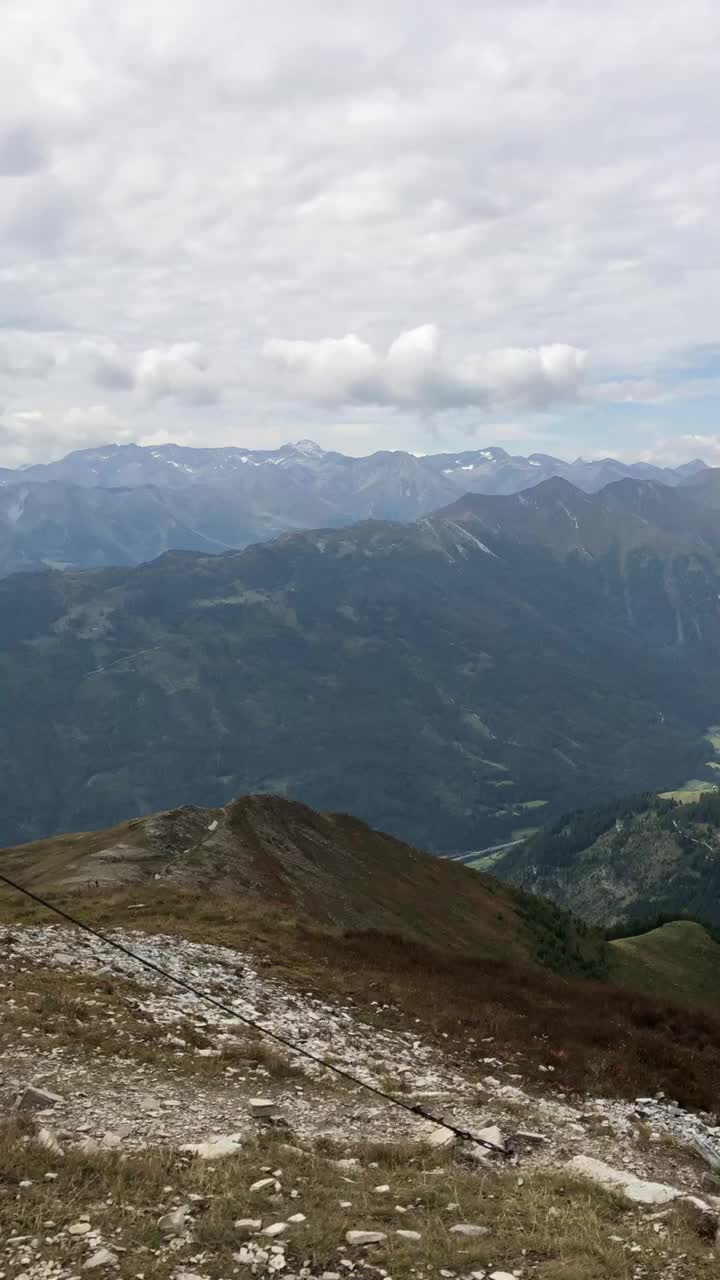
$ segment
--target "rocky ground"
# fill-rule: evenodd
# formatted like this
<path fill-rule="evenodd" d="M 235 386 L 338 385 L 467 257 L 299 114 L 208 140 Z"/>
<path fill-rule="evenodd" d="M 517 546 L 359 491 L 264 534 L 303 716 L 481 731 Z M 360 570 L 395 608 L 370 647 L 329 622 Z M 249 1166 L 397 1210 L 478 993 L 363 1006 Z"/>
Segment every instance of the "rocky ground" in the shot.
<path fill-rule="evenodd" d="M 0 1279 L 67 1280 L 85 1269 L 158 1280 L 233 1275 L 331 1277 L 357 1271 L 388 1276 L 595 1278 L 690 1277 L 715 1274 L 720 1131 L 711 1115 L 691 1115 L 663 1096 L 630 1101 L 567 1097 L 554 1087 L 550 1066 L 542 1093 L 528 1087 L 516 1062 L 502 1060 L 491 1039 L 469 1045 L 471 1068 L 460 1069 L 420 1025 L 383 1027 L 383 1006 L 335 1005 L 264 976 L 252 954 L 132 931 L 114 935 L 123 945 L 232 1008 L 229 1014 L 72 927 L 0 927 L 0 988 L 4 997 L 0 1099 L 9 1153 L 0 1183 Z M 331 1072 L 330 1065 L 506 1149 L 505 1158 L 468 1143 Z M 295 1055 L 249 1028 L 246 1019 L 306 1049 L 312 1060 Z M 222 1218 L 222 1243 L 206 1230 L 213 1213 Z M 591 1220 L 599 1224 L 591 1241 L 577 1225 Z M 499 1216 L 511 1204 L 513 1226 Z M 132 1199 L 146 1183 L 142 1207 Z"/>

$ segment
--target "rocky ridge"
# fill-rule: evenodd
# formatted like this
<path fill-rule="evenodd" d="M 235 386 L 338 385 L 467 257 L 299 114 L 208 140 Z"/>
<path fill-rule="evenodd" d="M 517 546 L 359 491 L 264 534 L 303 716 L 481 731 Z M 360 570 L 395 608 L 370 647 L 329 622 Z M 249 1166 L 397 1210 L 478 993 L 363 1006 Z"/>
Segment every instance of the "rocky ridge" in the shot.
<path fill-rule="evenodd" d="M 66 927 L 0 928 L 3 996 L 9 1012 L 18 1001 L 12 992 L 17 976 L 47 971 L 120 983 L 132 979 L 136 1012 L 162 1030 L 162 1056 L 148 1063 L 134 1056 L 133 1045 L 109 1060 L 88 1060 L 66 1043 L 35 1045 L 31 1031 L 20 1031 L 2 1057 L 0 1092 L 5 1117 L 32 1118 L 32 1137 L 56 1163 L 92 1157 L 132 1162 L 159 1148 L 210 1168 L 253 1151 L 260 1134 L 302 1153 L 330 1143 L 338 1198 L 349 1196 L 336 1246 L 341 1252 L 338 1274 L 382 1274 L 372 1259 L 393 1240 L 404 1249 L 418 1247 L 418 1263 L 410 1269 L 420 1277 L 426 1227 L 421 1206 L 406 1220 L 406 1207 L 384 1209 L 383 1228 L 354 1216 L 357 1181 L 361 1171 L 370 1178 L 368 1193 L 375 1203 L 390 1203 L 397 1193 L 391 1175 L 372 1184 L 373 1159 L 341 1154 L 355 1142 L 401 1144 L 410 1142 L 436 1160 L 453 1160 L 468 1178 L 513 1175 L 520 1188 L 525 1179 L 558 1174 L 589 1179 L 622 1195 L 661 1243 L 667 1240 L 673 1204 L 682 1204 L 697 1213 L 714 1240 L 720 1201 L 711 1169 L 720 1165 L 720 1129 L 712 1116 L 690 1114 L 662 1096 L 629 1102 L 599 1098 L 569 1099 L 553 1086 L 550 1066 L 545 1091 L 529 1088 L 517 1063 L 494 1056 L 492 1036 L 472 1047 L 474 1070 L 459 1069 L 420 1026 L 408 1031 L 382 1027 L 383 1005 L 367 1008 L 329 1003 L 261 974 L 253 954 L 133 931 L 117 931 L 115 940 L 236 1009 L 238 1013 L 411 1104 L 419 1102 L 453 1123 L 508 1148 L 507 1163 L 470 1144 L 456 1144 L 453 1133 L 335 1079 L 328 1068 L 298 1057 L 295 1074 L 275 1077 L 261 1059 L 254 1065 L 222 1064 L 224 1053 L 247 1042 L 246 1026 L 99 942 Z M 283 1175 L 258 1157 L 246 1190 L 258 1213 L 236 1220 L 235 1272 L 240 1275 L 330 1276 L 295 1252 L 295 1238 L 314 1229 L 300 1187 L 288 1189 Z M 208 1274 L 194 1255 L 193 1204 L 164 1204 L 158 1257 L 166 1262 L 189 1252 L 169 1274 L 177 1280 Z M 455 1253 L 490 1232 L 481 1219 L 461 1220 L 458 1207 L 445 1210 L 448 1260 L 440 1275 L 487 1277 L 543 1275 L 534 1263 L 521 1260 L 508 1273 L 494 1266 L 462 1270 Z M 72 1240 L 82 1268 L 112 1273 L 123 1266 L 117 1244 L 92 1228 L 92 1213 L 78 1213 L 61 1233 Z M 31 1280 L 68 1280 L 77 1270 L 52 1266 L 34 1239 L 10 1238 L 3 1244 L 8 1275 L 24 1274 Z M 220 1061 L 217 1076 L 187 1076 L 180 1068 L 194 1058 Z M 621 1273 L 635 1276 L 684 1275 L 683 1270 L 646 1270 L 645 1246 L 639 1246 L 638 1269 Z M 99 986 L 96 1016 L 113 1020 Z M 191 1042 L 192 1028 L 203 1036 L 203 1047 Z"/>

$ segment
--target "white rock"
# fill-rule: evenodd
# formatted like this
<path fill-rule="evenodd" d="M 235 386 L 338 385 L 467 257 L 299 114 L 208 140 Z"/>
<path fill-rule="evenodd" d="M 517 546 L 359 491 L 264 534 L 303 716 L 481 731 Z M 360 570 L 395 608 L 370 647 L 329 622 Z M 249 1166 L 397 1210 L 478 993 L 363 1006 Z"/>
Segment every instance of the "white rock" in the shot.
<path fill-rule="evenodd" d="M 184 1144 L 179 1150 L 197 1155 L 202 1160 L 212 1160 L 236 1154 L 241 1150 L 240 1134 L 233 1135 L 217 1135 L 212 1137 L 205 1142 L 197 1144 Z"/>
<path fill-rule="evenodd" d="M 376 1194 L 386 1194 L 390 1192 L 390 1186 L 387 1184 L 380 1184 L 373 1189 Z"/>
<path fill-rule="evenodd" d="M 420 1241 L 422 1238 L 421 1233 L 417 1231 L 405 1229 L 397 1229 L 394 1234 L 399 1238 L 413 1241 Z"/>
<path fill-rule="evenodd" d="M 496 1271 L 490 1274 L 488 1280 L 515 1280 L 515 1278 L 512 1274 L 505 1271 Z"/>
<path fill-rule="evenodd" d="M 117 1255 L 110 1250 L 104 1247 L 99 1249 L 89 1257 L 83 1265 L 84 1270 L 96 1269 L 104 1267 L 114 1267 L 118 1266 L 119 1262 Z"/>
<path fill-rule="evenodd" d="M 28 1085 L 22 1092 L 16 1101 L 16 1107 L 21 1110 L 30 1109 L 48 1109 L 64 1102 L 63 1097 L 52 1092 L 34 1085 Z"/>
<path fill-rule="evenodd" d="M 249 1191 L 252 1193 L 256 1193 L 272 1188 L 279 1190 L 280 1185 L 275 1177 L 267 1177 L 258 1180 L 250 1186 Z"/>
<path fill-rule="evenodd" d="M 190 1210 L 190 1204 L 184 1204 L 179 1207 L 161 1216 L 158 1220 L 158 1226 L 165 1235 L 178 1235 L 183 1232 L 187 1216 Z"/>
<path fill-rule="evenodd" d="M 68 1234 L 75 1236 L 81 1236 L 90 1232 L 91 1228 L 89 1221 L 79 1221 L 72 1224 L 67 1228 Z"/>
<path fill-rule="evenodd" d="M 83 1153 L 92 1154 L 107 1150 L 111 1150 L 119 1148 L 123 1143 L 118 1133 L 106 1132 L 100 1139 L 89 1137 L 84 1140 L 80 1148 Z"/>
<path fill-rule="evenodd" d="M 63 1154 L 63 1149 L 57 1138 L 53 1132 L 46 1128 L 40 1128 L 37 1134 L 37 1140 L 38 1144 L 56 1154 Z"/>
<path fill-rule="evenodd" d="M 432 1121 L 425 1121 L 416 1131 L 418 1140 L 436 1149 L 442 1149 L 453 1145 L 457 1139 L 453 1131 Z"/>
<path fill-rule="evenodd" d="M 234 1221 L 234 1229 L 243 1234 L 249 1234 L 260 1231 L 262 1227 L 262 1219 L 253 1219 L 245 1218 Z"/>
<path fill-rule="evenodd" d="M 288 1218 L 288 1222 L 294 1224 L 300 1224 L 306 1221 L 306 1215 L 299 1212 L 292 1215 Z"/>
<path fill-rule="evenodd" d="M 387 1238 L 385 1233 L 378 1231 L 351 1230 L 346 1233 L 345 1238 L 348 1245 L 355 1246 L 359 1246 L 379 1243 L 383 1243 Z"/>
<path fill-rule="evenodd" d="M 709 1200 L 715 1201 L 714 1205 L 695 1195 L 686 1193 L 682 1195 L 683 1201 L 688 1203 L 703 1212 L 718 1212 L 717 1197 L 710 1197 Z"/>
<path fill-rule="evenodd" d="M 527 1094 L 521 1089 L 515 1086 L 509 1085 L 503 1085 L 498 1092 L 500 1096 L 508 1101 L 521 1102 L 527 1101 Z"/>
<path fill-rule="evenodd" d="M 261 1234 L 266 1237 L 271 1238 L 276 1238 L 286 1234 L 289 1229 L 288 1223 L 284 1222 L 278 1222 L 273 1224 L 272 1224 L 262 1230 Z"/>
<path fill-rule="evenodd" d="M 450 1228 L 450 1234 L 454 1234 L 474 1238 L 484 1236 L 490 1233 L 490 1229 L 484 1226 L 473 1224 L 457 1224 Z"/>
<path fill-rule="evenodd" d="M 682 1196 L 681 1190 L 669 1185 L 642 1180 L 627 1170 L 618 1170 L 597 1159 L 585 1156 L 577 1156 L 570 1160 L 565 1166 L 568 1171 L 588 1178 L 606 1187 L 618 1190 L 634 1203 L 663 1205 Z"/>
<path fill-rule="evenodd" d="M 505 1139 L 497 1125 L 492 1125 L 478 1131 L 474 1135 L 479 1141 L 491 1143 L 495 1146 L 502 1148 L 505 1146 Z"/>
<path fill-rule="evenodd" d="M 268 1119 L 272 1118 L 273 1112 L 273 1101 L 263 1098 L 250 1099 L 249 1107 L 251 1116 L 256 1119 Z"/>

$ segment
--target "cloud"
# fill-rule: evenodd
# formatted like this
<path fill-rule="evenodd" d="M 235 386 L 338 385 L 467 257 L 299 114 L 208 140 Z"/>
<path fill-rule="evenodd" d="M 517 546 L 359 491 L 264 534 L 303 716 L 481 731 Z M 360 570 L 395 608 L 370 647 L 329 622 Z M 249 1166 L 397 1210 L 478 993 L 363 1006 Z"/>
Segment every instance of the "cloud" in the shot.
<path fill-rule="evenodd" d="M 700 458 L 712 466 L 720 467 L 720 435 L 704 433 L 685 433 L 672 438 L 657 440 L 651 448 L 643 453 L 643 460 L 663 465 L 676 466 Z"/>
<path fill-rule="evenodd" d="M 367 424 L 367 446 L 427 447 L 428 413 L 442 416 L 447 446 L 522 409 L 547 408 L 581 453 L 610 436 L 618 401 L 632 414 L 664 417 L 658 437 L 702 422 L 694 376 L 675 353 L 718 349 L 717 216 L 720 182 L 714 123 L 720 109 L 720 7 L 711 0 L 686 0 L 684 5 L 553 0 L 551 24 L 538 0 L 514 0 L 488 7 L 465 0 L 418 7 L 414 0 L 366 0 L 361 12 L 323 0 L 275 0 L 252 11 L 233 0 L 129 0 L 117 6 L 74 0 L 6 0 L 0 7 L 0 236 L 3 246 L 0 317 L 3 336 L 21 339 L 24 323 L 68 351 L 43 381 L 31 366 L 0 369 L 0 395 L 16 410 L 38 406 L 55 422 L 75 406 L 120 396 L 138 440 L 148 431 L 187 433 L 197 443 L 266 443 L 270 425 L 280 438 L 315 432 L 307 406 L 325 405 L 323 444 L 334 445 L 333 408 L 345 404 Z M 592 441 L 577 438 L 577 398 L 588 399 L 593 384 L 576 354 L 588 350 L 601 385 L 593 394 Z"/>
<path fill-rule="evenodd" d="M 136 373 L 136 385 L 141 394 L 151 401 L 169 397 L 181 400 L 189 404 L 199 405 L 212 404 L 220 398 L 221 386 L 213 381 L 209 371 L 207 360 L 198 343 L 176 343 L 166 349 L 150 349 L 143 352 L 137 364 Z"/>
<path fill-rule="evenodd" d="M 12 336 L 6 339 L 0 337 L 0 376 L 13 379 L 18 378 L 46 378 L 58 364 L 57 354 L 46 341 L 22 334 Z"/>
<path fill-rule="evenodd" d="M 70 450 L 101 444 L 113 439 L 121 443 L 131 440 L 135 435 L 130 423 L 124 423 L 111 413 L 107 407 L 101 404 L 82 407 L 72 407 L 61 415 L 49 415 L 41 409 L 9 410 L 0 416 L 0 457 L 5 467 L 21 467 L 39 460 L 61 457 Z"/>
<path fill-rule="evenodd" d="M 207 360 L 197 342 L 173 344 L 165 348 L 150 348 L 135 356 L 123 354 L 112 344 L 86 343 L 83 352 L 90 365 L 91 378 L 98 385 L 111 390 L 134 390 L 142 401 L 151 404 L 168 397 L 192 405 L 205 405 L 215 403 L 222 395 L 222 386 L 212 377 Z"/>
<path fill-rule="evenodd" d="M 110 390 L 132 390 L 135 384 L 135 377 L 131 361 L 120 353 L 114 345 L 109 343 L 101 344 L 89 343 L 84 346 L 83 351 L 89 362 L 91 379 L 95 384 Z"/>
<path fill-rule="evenodd" d="M 62 415 L 61 423 L 63 430 L 71 434 L 73 438 L 87 436 L 94 439 L 110 440 L 116 434 L 124 430 L 121 421 L 103 404 L 94 404 L 89 406 L 73 407 Z"/>
<path fill-rule="evenodd" d="M 12 125 L 0 130 L 0 176 L 22 176 L 45 167 L 49 159 L 49 149 L 46 142 L 34 125 L 26 123 Z"/>
<path fill-rule="evenodd" d="M 302 340 L 270 339 L 264 345 L 263 354 L 289 393 L 319 404 L 371 403 L 395 407 L 437 411 L 473 406 L 488 408 L 502 405 L 544 408 L 559 401 L 571 401 L 577 397 L 585 377 L 587 353 L 566 344 L 552 344 L 533 349 L 507 348 L 454 360 L 443 357 L 438 327 L 428 324 L 400 334 L 383 355 L 352 333 L 340 339 Z"/>

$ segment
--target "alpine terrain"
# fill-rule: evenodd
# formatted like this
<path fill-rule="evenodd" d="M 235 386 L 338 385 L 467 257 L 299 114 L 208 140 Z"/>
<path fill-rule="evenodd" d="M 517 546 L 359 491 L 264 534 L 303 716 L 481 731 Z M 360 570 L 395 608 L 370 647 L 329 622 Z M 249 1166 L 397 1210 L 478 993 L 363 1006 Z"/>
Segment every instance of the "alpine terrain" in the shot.
<path fill-rule="evenodd" d="M 216 811 L 185 807 L 82 836 L 71 835 L 0 853 L 2 874 L 21 879 L 99 932 L 91 936 L 6 887 L 0 894 L 0 956 L 6 1005 L 2 1023 L 0 1202 L 3 1261 L 10 1273 L 66 1279 L 83 1270 L 175 1280 L 188 1277 L 382 1275 L 429 1280 L 441 1269 L 468 1280 L 664 1277 L 687 1280 L 714 1274 L 720 1186 L 715 1178 L 720 1146 L 710 1109 L 720 1085 L 720 1024 L 717 983 L 700 1011 L 681 999 L 639 994 L 631 956 L 620 974 L 602 936 L 549 904 L 461 866 L 423 854 L 348 817 L 318 813 L 276 797 L 243 797 Z"/>
<path fill-rule="evenodd" d="M 442 850 L 478 849 L 520 836 L 566 810 L 630 790 L 664 790 L 697 776 L 708 758 L 707 726 L 720 718 L 713 691 L 720 638 L 720 527 L 715 514 L 677 489 L 627 478 L 591 496 L 557 478 L 510 497 L 472 495 L 415 524 L 364 522 L 346 529 L 298 533 L 233 554 L 171 553 L 138 568 L 9 576 L 0 585 L 0 760 L 7 786 L 0 838 L 11 844 L 69 829 L 91 828 L 182 803 L 189 790 L 201 805 L 216 806 L 242 791 L 276 791 L 319 807 L 351 811 L 401 837 Z"/>
<path fill-rule="evenodd" d="M 559 475 L 591 493 L 618 479 L 634 477 L 677 485 L 704 475 L 705 465 L 699 460 L 676 469 L 606 460 L 566 462 L 548 455 L 512 456 L 499 447 L 418 457 L 402 451 L 385 451 L 358 458 L 324 450 L 308 439 L 273 450 L 116 445 L 74 452 L 56 462 L 32 465 L 21 470 L 0 469 L 0 576 L 18 570 L 136 564 L 172 549 L 219 551 L 237 548 L 293 530 L 316 526 L 343 526 L 364 518 L 411 520 L 444 506 L 466 491 L 509 494 Z"/>

